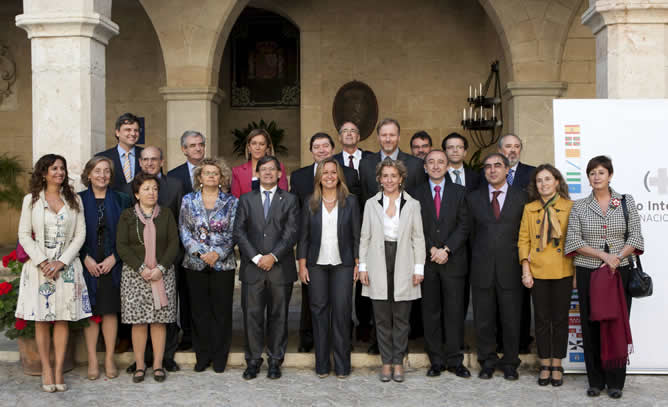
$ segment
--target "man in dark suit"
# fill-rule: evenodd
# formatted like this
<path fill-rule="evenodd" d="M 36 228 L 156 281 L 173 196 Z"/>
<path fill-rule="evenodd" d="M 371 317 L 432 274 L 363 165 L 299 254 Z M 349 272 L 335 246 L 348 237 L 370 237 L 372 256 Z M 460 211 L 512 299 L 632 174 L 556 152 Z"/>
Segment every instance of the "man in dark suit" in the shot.
<path fill-rule="evenodd" d="M 358 144 L 360 140 L 360 132 L 358 126 L 351 121 L 346 121 L 338 128 L 339 140 L 342 145 L 342 151 L 334 155 L 334 158 L 343 166 L 356 170 L 359 178 L 358 170 L 361 160 L 374 153 L 365 150 L 359 149 Z"/>
<path fill-rule="evenodd" d="M 510 168 L 507 177 L 508 184 L 514 188 L 520 188 L 526 190 L 535 167 L 520 162 L 521 153 L 523 145 L 521 140 L 517 135 L 511 134 L 507 134 L 500 139 L 497 147 L 499 152 L 508 158 L 510 164 Z M 531 299 L 530 290 L 522 285 L 522 300 L 520 330 L 520 353 L 523 354 L 529 353 L 529 347 L 534 338 L 530 336 L 531 319 Z M 499 335 L 497 339 L 499 346 L 499 350 L 503 350 L 503 344 L 502 335 Z"/>
<path fill-rule="evenodd" d="M 308 166 L 295 170 L 290 177 L 290 192 L 297 195 L 301 207 L 308 196 L 312 194 L 314 189 L 314 177 L 318 163 L 327 158 L 331 157 L 334 149 L 334 140 L 326 133 L 318 132 L 311 137 L 310 144 L 310 149 L 314 163 Z M 310 306 L 309 289 L 308 285 L 302 283 L 301 290 L 300 342 L 298 348 L 298 352 L 310 352 L 313 347 L 313 330 Z M 359 196 L 359 182 L 356 171 L 352 169 L 344 166 L 342 167 L 345 179 L 346 185 L 352 194 Z"/>
<path fill-rule="evenodd" d="M 380 148 L 380 152 L 372 154 L 362 159 L 359 168 L 361 191 L 360 205 L 363 208 L 367 200 L 374 196 L 378 192 L 379 187 L 376 177 L 376 166 L 382 160 L 388 157 L 394 160 L 401 160 L 407 168 L 407 175 L 403 189 L 413 197 L 417 187 L 427 181 L 422 160 L 405 153 L 399 150 L 400 132 L 400 126 L 397 120 L 390 118 L 384 118 L 376 127 Z M 373 317 L 371 301 L 365 297 L 356 297 L 356 312 L 361 325 L 363 321 L 371 321 Z M 411 337 L 421 336 L 423 328 L 421 318 L 416 318 L 419 313 L 419 299 L 413 302 L 411 314 Z M 375 330 L 372 329 L 368 354 L 380 354 L 375 339 Z M 360 288 L 362 283 L 357 283 Z"/>
<path fill-rule="evenodd" d="M 260 189 L 249 192 L 240 197 L 234 224 L 234 238 L 238 245 L 241 256 L 241 263 L 239 277 L 242 283 L 242 306 L 245 331 L 245 356 L 247 367 L 243 374 L 244 379 L 249 380 L 256 377 L 263 361 L 261 357 L 265 344 L 265 311 L 268 318 L 266 335 L 269 367 L 267 377 L 271 379 L 281 378 L 280 366 L 283 361 L 287 344 L 287 326 L 288 310 L 293 284 L 297 277 L 296 263 L 293 248 L 298 238 L 299 208 L 298 197 L 277 187 L 280 174 L 280 163 L 274 156 L 265 156 L 259 160 L 256 168 L 260 178 Z"/>
<path fill-rule="evenodd" d="M 204 135 L 197 131 L 192 130 L 188 130 L 183 133 L 180 140 L 182 151 L 186 157 L 186 162 L 170 170 L 167 175 L 171 177 L 177 178 L 182 181 L 184 195 L 194 191 L 193 178 L 194 170 L 204 158 L 206 139 Z"/>
<path fill-rule="evenodd" d="M 487 186 L 476 190 L 467 195 L 467 203 L 471 221 L 472 250 L 475 255 L 472 259 L 471 272 L 471 281 L 473 296 L 473 306 L 477 340 L 478 358 L 481 368 L 479 375 L 480 379 L 490 379 L 497 367 L 502 369 L 507 380 L 518 380 L 517 370 L 520 360 L 518 356 L 521 297 L 521 268 L 519 263 L 517 246 L 518 234 L 524 207 L 528 200 L 526 192 L 520 188 L 511 188 L 506 180 L 510 164 L 507 158 L 499 153 L 492 153 L 483 160 Z M 500 316 L 500 320 L 503 331 L 504 353 L 503 357 L 499 362 L 496 350 L 496 341 L 497 311 Z"/>
<path fill-rule="evenodd" d="M 447 157 L 448 165 L 447 175 L 445 176 L 446 183 L 453 183 L 464 186 L 467 192 L 473 191 L 479 187 L 480 183 L 480 174 L 476 171 L 465 165 L 465 159 L 467 155 L 468 145 L 468 140 L 459 133 L 454 132 L 445 137 L 442 143 L 442 148 Z"/>
<path fill-rule="evenodd" d="M 204 158 L 206 138 L 200 132 L 192 130 L 187 130 L 182 135 L 180 141 L 182 150 L 186 158 L 186 162 L 168 172 L 168 177 L 180 179 L 183 186 L 183 196 L 193 191 L 194 188 L 193 181 L 194 170 Z M 185 271 L 182 270 L 181 264 L 177 264 L 179 304 L 179 319 L 180 327 L 183 333 L 177 350 L 186 350 L 192 348 L 192 328 L 190 302 L 190 298 Z"/>
<path fill-rule="evenodd" d="M 140 162 L 141 171 L 158 177 L 159 183 L 158 204 L 162 209 L 169 209 L 174 216 L 177 223 L 180 210 L 180 206 L 183 195 L 183 189 L 181 181 L 173 177 L 165 176 L 162 172 L 162 167 L 164 163 L 164 157 L 161 149 L 154 146 L 147 146 L 141 151 Z M 179 365 L 174 361 L 174 356 L 178 346 L 178 340 L 179 328 L 175 322 L 167 324 L 167 330 L 164 357 L 164 365 L 165 369 L 172 372 L 180 370 Z M 145 359 L 147 363 L 152 363 L 153 355 L 151 345 L 146 348 Z M 131 184 L 126 184 L 123 188 L 122 192 L 129 193 L 135 203 L 134 195 L 131 190 Z M 128 372 L 132 373 L 136 367 L 134 363 L 127 368 Z M 175 268 L 181 261 L 181 253 L 175 262 Z"/>
<path fill-rule="evenodd" d="M 123 191 L 123 187 L 127 184 L 131 183 L 136 173 L 140 172 L 140 166 L 139 159 L 142 148 L 135 145 L 139 139 L 139 119 L 131 113 L 125 113 L 116 120 L 115 127 L 115 135 L 118 141 L 116 146 L 104 151 L 98 153 L 95 155 L 109 157 L 114 162 L 114 175 L 110 187 L 117 191 Z"/>
<path fill-rule="evenodd" d="M 430 180 L 417 188 L 416 197 L 420 202 L 427 254 L 424 280 L 422 284 L 422 311 L 424 326 L 425 347 L 430 359 L 431 366 L 427 373 L 429 377 L 439 376 L 441 371 L 446 369 L 460 377 L 470 377 L 470 371 L 463 366 L 462 341 L 466 311 L 465 304 L 465 290 L 468 265 L 467 245 L 469 221 L 465 198 L 466 194 L 465 188 L 459 185 L 446 182 L 448 162 L 445 152 L 433 149 L 425 158 L 425 167 Z M 444 333 L 442 327 L 443 323 L 448 327 Z M 445 336 L 445 352 L 443 348 L 443 336 Z"/>

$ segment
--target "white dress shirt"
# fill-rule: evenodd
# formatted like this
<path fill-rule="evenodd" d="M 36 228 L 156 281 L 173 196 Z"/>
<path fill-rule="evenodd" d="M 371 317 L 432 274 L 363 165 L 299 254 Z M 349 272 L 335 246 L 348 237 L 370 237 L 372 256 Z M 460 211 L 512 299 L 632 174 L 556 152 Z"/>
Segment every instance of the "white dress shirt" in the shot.
<path fill-rule="evenodd" d="M 338 220 L 338 204 L 329 212 L 323 203 L 321 208 L 322 216 L 322 228 L 321 241 L 318 258 L 316 264 L 321 265 L 338 265 L 342 263 L 339 251 L 337 230 Z"/>
<path fill-rule="evenodd" d="M 342 151 L 343 163 L 344 166 L 348 167 L 350 161 L 349 157 L 353 157 L 353 165 L 355 170 L 359 172 L 359 164 L 362 158 L 362 152 L 359 148 L 352 154 L 350 154 L 345 151 Z"/>
<path fill-rule="evenodd" d="M 197 167 L 197 166 L 193 164 L 188 161 L 186 161 L 190 176 L 191 182 L 192 187 L 193 185 L 193 190 L 195 186 L 194 172 Z"/>
<path fill-rule="evenodd" d="M 462 184 L 460 185 L 465 186 L 466 186 L 465 173 L 465 169 L 463 165 L 459 168 L 455 168 L 449 167 L 448 170 L 449 175 L 453 183 L 457 183 L 456 182 L 457 175 L 453 172 L 456 170 L 459 171 L 459 176 L 461 180 Z"/>
<path fill-rule="evenodd" d="M 497 199 L 499 203 L 500 210 L 502 210 L 508 190 L 508 184 L 506 181 L 502 187 L 498 189 L 498 191 L 501 191 L 501 194 L 498 195 Z M 491 203 L 493 199 L 493 192 L 497 190 L 493 188 L 489 183 L 488 185 L 489 197 Z"/>
<path fill-rule="evenodd" d="M 380 151 L 381 156 L 381 160 L 382 162 L 385 158 L 390 157 L 391 159 L 396 161 L 398 159 L 398 155 L 399 149 L 398 147 L 393 153 L 388 156 L 381 150 Z"/>
<path fill-rule="evenodd" d="M 270 193 L 269 195 L 270 203 L 272 202 L 278 187 L 277 186 L 277 185 L 272 188 L 273 189 L 268 190 L 260 186 L 260 190 L 262 206 L 264 206 L 264 203 L 266 198 L 265 191 L 269 191 Z M 258 254 L 252 258 L 252 262 L 256 264 L 257 265 L 260 259 L 263 255 L 259 253 L 260 254 Z M 274 254 L 270 253 L 274 258 L 277 262 L 278 260 Z"/>

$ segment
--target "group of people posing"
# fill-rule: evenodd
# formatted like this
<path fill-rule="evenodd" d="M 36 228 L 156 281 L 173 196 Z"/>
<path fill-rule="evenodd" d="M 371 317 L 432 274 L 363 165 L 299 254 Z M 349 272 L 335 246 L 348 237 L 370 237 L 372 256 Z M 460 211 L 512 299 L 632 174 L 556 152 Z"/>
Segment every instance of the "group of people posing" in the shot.
<path fill-rule="evenodd" d="M 288 339 L 288 309 L 295 280 L 303 282 L 299 351 L 309 352 L 315 346 L 316 374 L 323 379 L 333 371 L 340 379 L 350 375 L 353 321 L 361 328 L 370 326 L 371 350 L 377 346 L 382 362 L 379 380 L 402 382 L 410 330 L 415 329 L 410 310 L 420 303 L 426 350 L 431 363 L 427 376 L 438 376 L 446 370 L 463 379 L 472 376 L 463 363 L 464 325 L 471 291 L 480 379 L 491 379 L 498 368 L 507 380 L 517 380 L 524 318 L 533 298 L 537 349 L 541 364 L 538 385 L 563 384 L 561 361 L 567 353 L 569 299 L 575 286 L 579 292 L 583 340 L 590 396 L 596 396 L 607 387 L 610 397 L 622 397 L 627 356 L 600 351 L 612 341 L 590 317 L 590 272 L 605 264 L 627 284 L 630 257 L 644 250 L 639 219 L 633 197 L 612 190 L 613 165 L 605 155 L 591 158 L 586 170 L 593 192 L 585 199 L 570 201 L 567 184 L 558 169 L 547 163 L 534 168 L 519 162 L 522 142 L 513 134 L 500 138 L 497 151 L 484 157 L 482 172 L 463 166 L 469 142 L 457 132 L 445 137 L 441 150 L 433 149 L 430 136 L 422 131 L 411 138 L 412 156 L 399 150 L 400 124 L 394 119 L 383 119 L 376 128 L 381 151 L 375 153 L 359 150 L 360 133 L 355 123 L 346 121 L 337 131 L 344 151 L 334 155 L 335 142 L 327 133 L 316 133 L 309 141 L 314 163 L 293 172 L 288 185 L 285 168 L 275 156 L 270 135 L 260 128 L 248 134 L 246 146 L 247 163 L 231 169 L 221 160 L 204 157 L 206 139 L 200 132 L 186 131 L 180 141 L 187 162 L 164 175 L 162 151 L 158 147 L 138 147 L 139 119 L 127 112 L 115 122 L 118 145 L 93 157 L 86 165 L 80 180 L 88 188 L 77 194 L 70 182 L 64 157 L 48 153 L 36 162 L 21 214 L 18 239 L 31 259 L 23 267 L 16 317 L 35 321 L 44 392 L 64 391 L 63 362 L 68 336 L 68 322 L 93 317 L 85 332 L 91 381 L 100 377 L 96 348 L 101 329 L 105 345 L 104 374 L 111 379 L 119 375 L 113 358 L 119 322 L 130 325 L 135 363 L 128 368 L 135 382 L 143 382 L 149 364 L 155 381 L 165 381 L 168 371 L 178 370 L 173 351 L 192 345 L 196 355 L 195 371 L 225 371 L 230 346 L 237 246 L 241 257 L 239 273 L 247 365 L 242 378 L 249 380 L 259 375 L 266 350 L 268 378 L 279 379 Z M 56 366 L 49 361 L 52 330 Z M 179 346 L 179 324 L 184 333 Z M 625 294 L 628 311 L 632 300 Z"/>

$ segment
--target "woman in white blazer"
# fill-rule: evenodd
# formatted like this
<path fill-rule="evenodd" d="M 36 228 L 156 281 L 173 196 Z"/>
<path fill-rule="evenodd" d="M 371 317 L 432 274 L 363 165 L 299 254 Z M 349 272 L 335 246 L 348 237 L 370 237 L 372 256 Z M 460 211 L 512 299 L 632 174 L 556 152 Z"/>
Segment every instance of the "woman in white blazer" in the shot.
<path fill-rule="evenodd" d="M 65 157 L 53 154 L 47 154 L 39 159 L 35 166 L 30 182 L 31 193 L 24 198 L 18 233 L 19 241 L 30 258 L 23 266 L 20 280 L 19 295 L 15 314 L 17 318 L 35 321 L 35 335 L 42 366 L 42 390 L 48 392 L 67 390 L 63 375 L 63 366 L 69 331 L 68 322 L 91 317 L 91 307 L 79 257 L 79 251 L 85 240 L 85 221 L 81 200 L 69 183 Z M 51 341 L 50 330 L 52 322 L 55 353 L 55 369 L 52 369 L 49 358 Z"/>
<path fill-rule="evenodd" d="M 387 382 L 393 379 L 398 382 L 404 381 L 403 360 L 408 343 L 409 323 L 411 301 L 421 297 L 420 283 L 423 279 L 423 271 L 426 255 L 420 208 L 419 202 L 403 191 L 403 184 L 407 174 L 406 166 L 400 161 L 387 158 L 376 167 L 376 175 L 381 191 L 365 203 L 359 250 L 359 264 L 360 280 L 363 284 L 362 295 L 372 299 L 379 348 L 383 365 L 380 376 L 380 381 Z"/>

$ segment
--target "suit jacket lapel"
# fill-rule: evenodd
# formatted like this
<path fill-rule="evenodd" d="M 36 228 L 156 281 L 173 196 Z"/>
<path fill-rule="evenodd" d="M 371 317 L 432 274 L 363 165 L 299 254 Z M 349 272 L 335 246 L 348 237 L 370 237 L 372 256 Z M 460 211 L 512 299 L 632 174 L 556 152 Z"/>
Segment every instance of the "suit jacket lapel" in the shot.
<path fill-rule="evenodd" d="M 313 164 L 308 167 L 309 169 L 306 180 L 307 178 L 308 183 L 306 186 L 306 187 L 310 186 L 311 194 L 313 191 L 314 185 L 313 187 L 314 181 L 314 170 L 315 164 Z"/>
<path fill-rule="evenodd" d="M 514 204 L 515 195 L 516 195 L 515 191 L 516 190 L 509 186 L 507 194 L 504 201 L 503 207 L 501 208 L 500 219 L 504 217 L 504 214 L 508 212 L 506 209 Z"/>
<path fill-rule="evenodd" d="M 422 193 L 424 202 L 430 202 L 430 204 L 427 204 L 427 209 L 429 212 L 430 218 L 438 221 L 436 214 L 435 206 L 433 202 L 431 191 L 431 187 L 429 182 L 426 182 L 421 189 Z M 441 202 L 441 212 L 442 214 L 443 203 L 443 199 Z M 446 177 L 450 176 L 446 172 Z"/>
<path fill-rule="evenodd" d="M 282 203 L 283 196 L 283 191 L 279 188 L 276 189 L 275 195 L 271 201 L 269 212 L 265 221 L 268 223 L 274 213 L 278 213 L 279 209 L 278 207 L 283 204 Z M 262 207 L 262 215 L 264 218 L 264 211 Z"/>

